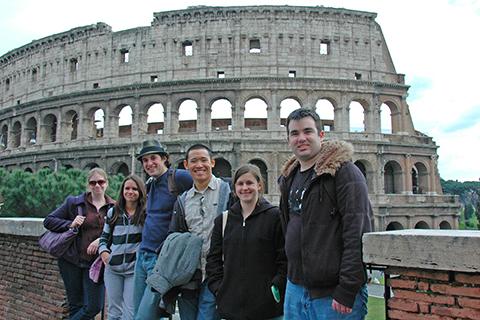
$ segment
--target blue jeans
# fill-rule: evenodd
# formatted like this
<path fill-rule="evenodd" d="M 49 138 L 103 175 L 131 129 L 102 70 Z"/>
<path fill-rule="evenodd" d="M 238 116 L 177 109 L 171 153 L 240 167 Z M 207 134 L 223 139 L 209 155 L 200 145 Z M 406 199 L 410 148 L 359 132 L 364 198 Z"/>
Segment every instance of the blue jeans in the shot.
<path fill-rule="evenodd" d="M 333 300 L 332 296 L 321 298 L 311 299 L 308 292 L 304 287 L 294 284 L 288 280 L 287 283 L 284 307 L 284 314 L 285 320 L 338 320 L 342 319 L 355 320 L 363 320 L 367 313 L 367 302 L 368 298 L 367 287 L 366 285 L 362 286 L 356 297 L 351 313 L 347 314 L 341 314 L 332 309 L 331 305 Z"/>
<path fill-rule="evenodd" d="M 119 273 L 112 271 L 109 265 L 105 266 L 104 278 L 107 294 L 108 320 L 132 320 L 134 315 L 133 283 L 134 275 L 130 274 Z"/>
<path fill-rule="evenodd" d="M 77 266 L 61 258 L 58 259 L 58 264 L 61 275 L 64 282 L 69 308 L 69 320 L 86 320 L 93 319 L 101 310 L 104 304 L 104 287 L 103 282 L 99 283 L 94 283 L 89 277 L 89 269 Z"/>
<path fill-rule="evenodd" d="M 199 294 L 186 296 L 179 296 L 178 300 L 178 304 L 180 316 L 181 320 L 219 320 L 220 318 L 216 310 L 216 301 L 215 297 L 208 287 L 206 280 L 201 285 Z"/>
<path fill-rule="evenodd" d="M 147 277 L 152 273 L 156 263 L 158 255 L 152 252 L 138 251 L 135 267 L 134 276 L 134 290 L 133 292 L 135 320 L 153 320 L 162 319 L 160 313 L 159 304 L 161 297 L 157 292 L 152 291 L 151 287 L 146 284 Z"/>

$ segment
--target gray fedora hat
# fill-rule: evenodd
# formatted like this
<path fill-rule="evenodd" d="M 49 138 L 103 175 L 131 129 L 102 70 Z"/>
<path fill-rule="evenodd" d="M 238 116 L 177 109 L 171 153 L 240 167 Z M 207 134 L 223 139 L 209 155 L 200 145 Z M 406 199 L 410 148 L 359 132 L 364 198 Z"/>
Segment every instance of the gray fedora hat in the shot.
<path fill-rule="evenodd" d="M 157 140 L 151 139 L 153 140 L 147 140 L 143 142 L 142 147 L 140 151 L 136 156 L 137 160 L 141 160 L 144 155 L 153 154 L 168 154 L 163 146 Z"/>

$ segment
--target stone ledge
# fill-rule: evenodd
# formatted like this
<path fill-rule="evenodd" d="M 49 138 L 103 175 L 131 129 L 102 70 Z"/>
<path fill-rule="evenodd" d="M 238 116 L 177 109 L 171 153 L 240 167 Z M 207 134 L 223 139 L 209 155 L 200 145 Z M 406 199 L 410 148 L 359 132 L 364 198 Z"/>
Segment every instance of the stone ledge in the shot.
<path fill-rule="evenodd" d="M 470 272 L 480 272 L 480 255 L 478 254 L 480 246 L 480 231 L 452 230 L 429 230 L 414 229 L 410 230 L 403 230 L 367 233 L 363 237 L 363 259 L 365 263 L 378 265 L 425 269 Z"/>
<path fill-rule="evenodd" d="M 43 218 L 0 218 L 0 234 L 14 235 L 23 236 L 39 236 L 43 234 L 46 230 L 43 225 Z"/>

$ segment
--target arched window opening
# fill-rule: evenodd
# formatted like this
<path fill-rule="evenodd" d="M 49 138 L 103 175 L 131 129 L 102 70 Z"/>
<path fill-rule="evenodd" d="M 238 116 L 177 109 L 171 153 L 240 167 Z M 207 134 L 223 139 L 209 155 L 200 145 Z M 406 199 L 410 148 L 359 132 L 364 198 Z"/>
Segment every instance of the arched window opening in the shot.
<path fill-rule="evenodd" d="M 71 110 L 72 111 L 67 112 L 66 117 L 67 122 L 66 133 L 70 138 L 70 140 L 76 140 L 78 136 L 78 124 L 79 118 L 78 120 L 78 115 L 75 111 Z"/>
<path fill-rule="evenodd" d="M 268 172 L 266 164 L 261 160 L 257 159 L 252 159 L 254 160 L 249 161 L 249 163 L 254 165 L 257 166 L 260 170 L 262 177 L 264 181 L 264 193 L 267 194 L 268 194 Z"/>
<path fill-rule="evenodd" d="M 428 181 L 429 175 L 428 171 L 426 167 L 423 163 L 419 162 L 417 162 L 412 169 L 412 192 L 415 194 L 425 194 L 428 190 L 429 192 L 428 185 Z M 414 178 L 414 173 L 415 175 L 415 181 Z"/>
<path fill-rule="evenodd" d="M 122 108 L 119 114 L 119 122 L 118 124 L 119 128 L 118 135 L 120 137 L 127 137 L 131 136 L 132 132 L 132 112 L 133 114 L 132 108 L 128 105 Z"/>
<path fill-rule="evenodd" d="M 197 103 L 193 100 L 189 99 L 182 102 L 179 107 L 179 132 L 197 132 Z"/>
<path fill-rule="evenodd" d="M 149 134 L 163 134 L 164 132 L 164 108 L 162 104 L 160 103 L 156 103 L 149 107 L 149 108 L 147 112 L 147 125 L 148 123 L 147 132 Z"/>
<path fill-rule="evenodd" d="M 73 169 L 73 166 L 69 164 L 63 164 L 62 167 L 63 169 L 68 170 Z"/>
<path fill-rule="evenodd" d="M 211 107 L 211 127 L 213 131 L 232 130 L 232 106 L 230 102 L 226 99 L 219 99 L 214 102 Z"/>
<path fill-rule="evenodd" d="M 93 162 L 89 163 L 86 165 L 85 164 L 84 170 L 90 170 L 94 168 L 98 168 L 100 166 L 96 163 Z"/>
<path fill-rule="evenodd" d="M 31 145 L 36 144 L 37 140 L 37 122 L 35 118 L 34 117 L 30 117 L 26 123 L 26 127 L 25 128 L 26 135 L 25 140 L 26 138 L 26 144 Z"/>
<path fill-rule="evenodd" d="M 363 163 L 359 161 L 356 161 L 354 164 L 358 167 L 366 179 L 367 176 L 366 169 Z"/>
<path fill-rule="evenodd" d="M 354 101 L 352 101 L 349 106 L 350 133 L 351 132 L 364 132 L 365 130 L 365 120 L 364 109 L 362 105 L 358 102 Z"/>
<path fill-rule="evenodd" d="M 20 122 L 18 121 L 16 121 L 13 126 L 12 134 L 13 136 L 13 147 L 15 148 L 20 147 L 21 143 L 22 127 Z"/>
<path fill-rule="evenodd" d="M 232 169 L 231 165 L 226 159 L 222 158 L 216 158 L 215 161 L 215 165 L 212 171 L 215 176 L 218 177 L 232 177 Z"/>
<path fill-rule="evenodd" d="M 388 224 L 386 230 L 387 231 L 399 230 L 403 230 L 404 228 L 402 224 L 398 222 L 392 222 Z"/>
<path fill-rule="evenodd" d="M 262 99 L 254 98 L 247 101 L 245 105 L 244 120 L 244 125 L 246 130 L 267 130 L 267 119 L 268 115 L 267 108 L 267 104 Z"/>
<path fill-rule="evenodd" d="M 1 134 L 0 137 L 0 148 L 3 149 L 7 148 L 8 144 L 8 126 L 6 125 L 5 124 L 2 128 Z"/>
<path fill-rule="evenodd" d="M 369 191 L 373 190 L 372 180 L 374 180 L 372 178 L 374 174 L 371 164 L 366 160 L 356 160 L 354 164 L 358 167 L 364 176 L 366 181 L 367 187 Z"/>
<path fill-rule="evenodd" d="M 29 173 L 33 173 L 33 169 L 32 169 L 29 167 L 28 167 L 24 169 L 24 171 Z"/>
<path fill-rule="evenodd" d="M 416 224 L 414 228 L 417 229 L 430 229 L 429 225 L 424 221 L 420 221 L 417 223 Z"/>
<path fill-rule="evenodd" d="M 130 173 L 130 172 L 129 168 L 127 164 L 123 162 L 119 162 L 118 164 L 117 162 L 116 168 L 113 172 L 118 175 L 118 174 L 122 174 L 125 177 L 129 175 Z"/>
<path fill-rule="evenodd" d="M 397 162 L 393 161 L 389 161 L 384 168 L 384 190 L 385 194 L 392 194 L 401 193 L 402 189 L 402 171 L 400 166 Z"/>
<path fill-rule="evenodd" d="M 104 128 L 105 116 L 104 111 L 100 108 L 99 108 L 94 111 L 93 116 L 93 137 L 96 138 L 102 138 L 104 135 Z"/>
<path fill-rule="evenodd" d="M 286 120 L 291 112 L 297 109 L 301 108 L 301 107 L 300 103 L 296 100 L 291 98 L 287 98 L 287 99 L 282 100 L 280 104 L 280 121 L 281 121 L 280 125 L 284 128 L 286 124 Z"/>
<path fill-rule="evenodd" d="M 383 103 L 380 108 L 380 115 L 381 129 L 381 133 L 386 134 L 392 134 L 392 116 L 390 108 L 387 104 Z"/>
<path fill-rule="evenodd" d="M 332 103 L 328 100 L 326 99 L 321 99 L 317 101 L 315 110 L 316 112 L 319 116 L 321 120 L 322 130 L 326 132 L 333 131 L 335 130 L 334 125 L 334 107 Z"/>
<path fill-rule="evenodd" d="M 448 229 L 448 230 L 452 229 L 451 225 L 450 223 L 446 221 L 442 221 L 439 226 L 441 230 L 442 229 Z"/>
<path fill-rule="evenodd" d="M 42 137 L 44 142 L 55 142 L 57 138 L 57 118 L 56 116 L 52 114 L 48 114 L 44 119 L 44 126 L 42 127 L 43 131 Z"/>

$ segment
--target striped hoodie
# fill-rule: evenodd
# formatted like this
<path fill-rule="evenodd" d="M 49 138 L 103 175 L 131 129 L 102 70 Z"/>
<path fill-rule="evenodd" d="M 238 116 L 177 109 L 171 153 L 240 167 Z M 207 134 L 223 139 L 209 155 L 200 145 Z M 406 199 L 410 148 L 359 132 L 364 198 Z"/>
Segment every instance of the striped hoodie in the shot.
<path fill-rule="evenodd" d="M 110 225 L 110 221 L 113 216 L 113 210 L 116 208 L 111 208 L 107 213 L 107 219 L 104 225 L 103 231 L 100 237 L 99 246 L 99 254 L 105 251 L 110 252 L 110 258 L 107 266 L 114 272 L 125 274 L 133 274 L 134 270 L 137 249 L 140 245 L 142 237 L 142 230 L 143 226 L 132 224 L 131 220 L 124 210 L 115 223 L 113 230 L 113 237 L 111 237 L 112 229 Z"/>

